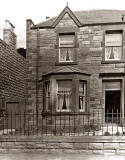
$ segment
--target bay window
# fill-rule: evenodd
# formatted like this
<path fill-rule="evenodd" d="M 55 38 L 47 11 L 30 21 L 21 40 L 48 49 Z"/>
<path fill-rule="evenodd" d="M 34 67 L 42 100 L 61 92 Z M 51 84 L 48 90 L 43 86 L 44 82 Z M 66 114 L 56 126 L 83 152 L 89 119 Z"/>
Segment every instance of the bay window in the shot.
<path fill-rule="evenodd" d="M 44 104 L 43 109 L 43 111 L 48 112 L 86 112 L 88 111 L 89 101 L 89 97 L 88 99 L 89 93 L 89 84 L 90 74 L 84 73 L 82 71 L 70 66 L 66 66 L 64 67 L 60 67 L 56 70 L 52 72 L 49 72 L 44 75 L 43 76 L 43 83 L 44 87 L 43 94 L 45 99 L 43 99 Z M 67 71 L 68 69 L 68 73 L 63 71 Z"/>

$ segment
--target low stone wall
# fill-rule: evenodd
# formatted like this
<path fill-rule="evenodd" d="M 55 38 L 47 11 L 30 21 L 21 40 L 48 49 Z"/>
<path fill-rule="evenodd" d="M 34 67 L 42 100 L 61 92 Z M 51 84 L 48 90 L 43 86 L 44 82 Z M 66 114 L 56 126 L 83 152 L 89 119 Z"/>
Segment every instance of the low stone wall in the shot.
<path fill-rule="evenodd" d="M 112 136 L 105 137 L 107 136 L 101 137 L 77 137 L 53 137 L 41 137 L 37 136 L 29 137 L 25 137 L 19 136 L 21 137 L 13 137 L 7 138 L 9 137 L 0 138 L 0 151 L 3 152 L 8 152 L 12 151 L 17 152 L 34 152 L 39 151 L 49 153 L 57 152 L 72 153 L 80 153 L 82 152 L 87 154 L 92 153 L 96 154 L 113 153 L 121 154 L 121 153 L 125 154 L 125 137 L 110 137 Z"/>

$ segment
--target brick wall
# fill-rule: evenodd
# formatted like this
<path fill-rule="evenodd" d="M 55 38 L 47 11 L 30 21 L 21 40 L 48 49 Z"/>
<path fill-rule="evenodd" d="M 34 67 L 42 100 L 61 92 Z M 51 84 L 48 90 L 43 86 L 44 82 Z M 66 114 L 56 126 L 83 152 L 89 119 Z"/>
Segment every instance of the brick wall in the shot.
<path fill-rule="evenodd" d="M 0 97 L 4 98 L 5 102 L 19 102 L 21 106 L 22 104 L 24 107 L 25 101 L 25 97 L 26 93 L 25 89 L 26 85 L 26 65 L 25 58 L 18 53 L 17 53 L 15 49 L 7 44 L 2 40 L 0 40 Z"/>

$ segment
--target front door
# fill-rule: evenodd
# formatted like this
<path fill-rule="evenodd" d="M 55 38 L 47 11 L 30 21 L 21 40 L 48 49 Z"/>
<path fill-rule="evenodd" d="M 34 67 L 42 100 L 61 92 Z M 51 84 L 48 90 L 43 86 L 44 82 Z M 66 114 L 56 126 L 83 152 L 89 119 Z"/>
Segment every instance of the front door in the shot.
<path fill-rule="evenodd" d="M 120 107 L 121 91 L 119 90 L 107 90 L 109 91 L 105 91 L 105 122 L 108 123 L 119 123 L 120 121 Z"/>
<path fill-rule="evenodd" d="M 7 102 L 6 105 L 7 119 L 7 127 L 8 129 L 12 128 L 10 129 L 18 128 L 19 126 L 19 110 L 20 112 L 19 107 L 19 103 L 17 102 Z"/>

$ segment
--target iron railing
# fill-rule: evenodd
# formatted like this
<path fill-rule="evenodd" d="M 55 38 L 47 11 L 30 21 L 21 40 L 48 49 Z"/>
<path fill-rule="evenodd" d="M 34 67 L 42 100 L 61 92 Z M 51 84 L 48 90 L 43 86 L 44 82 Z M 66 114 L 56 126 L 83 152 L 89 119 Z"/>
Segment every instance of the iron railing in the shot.
<path fill-rule="evenodd" d="M 52 112 L 54 111 L 48 112 L 44 112 L 36 114 L 35 112 L 29 113 L 25 111 L 23 112 L 19 112 L 13 111 L 8 113 L 1 111 L 0 118 L 0 134 L 1 136 L 6 135 L 31 135 L 52 136 L 116 136 L 120 135 L 124 136 L 125 134 L 125 121 L 123 115 L 117 111 L 118 112 L 114 113 L 113 110 L 109 112 L 108 110 L 106 113 L 102 110 L 98 109 L 99 110 L 93 110 L 87 113 L 79 112 Z"/>

